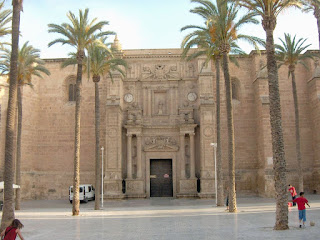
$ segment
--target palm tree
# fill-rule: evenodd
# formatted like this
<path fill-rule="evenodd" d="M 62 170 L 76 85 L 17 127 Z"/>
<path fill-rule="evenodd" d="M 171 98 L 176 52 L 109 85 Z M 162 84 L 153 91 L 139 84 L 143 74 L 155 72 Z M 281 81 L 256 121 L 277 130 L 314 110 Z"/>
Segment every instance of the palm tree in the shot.
<path fill-rule="evenodd" d="M 114 49 L 106 47 L 110 44 L 100 44 L 105 42 L 105 38 L 101 39 L 101 43 L 95 43 L 90 45 L 88 49 L 88 57 L 84 63 L 84 72 L 87 71 L 89 75 L 92 74 L 92 79 L 95 84 L 95 135 L 96 139 L 95 154 L 96 165 L 95 170 L 95 184 L 96 188 L 95 195 L 95 210 L 100 210 L 100 190 L 101 186 L 100 181 L 101 180 L 100 173 L 100 133 L 100 108 L 99 87 L 98 83 L 99 83 L 102 75 L 108 74 L 111 79 L 113 79 L 113 72 L 119 72 L 124 78 L 125 73 L 120 66 L 127 67 L 126 62 L 122 59 L 114 57 L 113 50 Z M 71 54 L 71 58 L 66 60 L 62 65 L 62 67 L 76 64 L 76 59 L 74 54 Z"/>
<path fill-rule="evenodd" d="M 72 211 L 73 215 L 79 215 L 79 195 L 80 173 L 80 139 L 81 99 L 82 77 L 82 70 L 83 60 L 85 56 L 85 49 L 87 49 L 89 45 L 96 41 L 98 37 L 110 34 L 110 32 L 101 31 L 104 26 L 108 25 L 107 21 L 96 22 L 96 18 L 89 22 L 88 15 L 89 9 L 85 9 L 85 11 L 79 10 L 79 19 L 70 11 L 68 12 L 67 16 L 71 24 L 67 23 L 62 23 L 61 25 L 53 24 L 49 24 L 49 33 L 57 33 L 62 35 L 62 37 L 52 41 L 48 45 L 49 47 L 57 43 L 66 44 L 76 48 L 77 68 L 76 90 L 75 123 L 75 138 L 74 161 L 74 170 L 73 189 L 74 193 L 73 200 L 73 207 Z"/>
<path fill-rule="evenodd" d="M 229 212 L 237 212 L 235 184 L 235 156 L 234 135 L 234 131 L 232 103 L 232 89 L 229 71 L 229 55 L 232 45 L 234 45 L 237 40 L 244 40 L 252 44 L 257 47 L 256 43 L 264 43 L 261 39 L 251 36 L 238 33 L 240 28 L 249 23 L 258 24 L 258 20 L 254 19 L 255 14 L 251 13 L 246 13 L 242 16 L 238 16 L 239 6 L 234 2 L 230 2 L 222 0 L 216 0 L 216 4 L 206 0 L 193 0 L 191 1 L 202 5 L 190 11 L 201 16 L 205 19 L 210 34 L 211 42 L 218 44 L 219 52 L 222 56 L 222 60 L 225 83 L 226 91 L 227 122 L 228 128 L 228 152 L 229 174 Z"/>
<path fill-rule="evenodd" d="M 4 5 L 4 1 L 3 0 L 0 4 L 0 37 L 7 36 L 5 35 L 11 34 L 11 28 L 7 26 L 12 20 L 11 13 L 12 15 L 12 11 L 9 9 L 3 10 Z M 1 41 L 0 46 L 2 45 L 8 44 L 6 43 L 2 43 Z"/>
<path fill-rule="evenodd" d="M 295 76 L 295 65 L 300 64 L 307 68 L 303 60 L 307 58 L 313 59 L 315 55 L 311 53 L 307 52 L 302 55 L 302 52 L 312 44 L 304 45 L 307 39 L 300 38 L 296 42 L 296 35 L 292 38 L 290 34 L 285 33 L 284 40 L 280 39 L 282 45 L 275 45 L 276 51 L 276 56 L 279 63 L 278 67 L 284 65 L 288 66 L 288 78 L 291 74 L 293 96 L 295 113 L 295 123 L 296 145 L 297 164 L 299 179 L 299 192 L 303 192 L 304 187 L 303 186 L 303 177 L 301 161 L 302 162 L 301 152 L 299 120 L 299 115 L 298 100 L 296 83 Z"/>
<path fill-rule="evenodd" d="M 286 166 L 282 128 L 281 105 L 280 100 L 277 64 L 275 54 L 275 48 L 273 34 L 277 21 L 277 17 L 282 10 L 289 7 L 298 6 L 298 2 L 293 0 L 279 0 L 275 1 L 271 0 L 240 0 L 240 4 L 262 18 L 262 25 L 266 33 L 267 70 L 268 70 L 269 95 L 270 107 L 270 117 L 272 141 L 274 174 L 276 197 L 276 223 L 274 229 L 279 230 L 288 229 L 288 214 L 287 199 L 286 176 Z"/>
<path fill-rule="evenodd" d="M 12 0 L 13 9 L 12 22 L 12 30 L 11 57 L 10 72 L 9 76 L 10 80 L 9 87 L 9 93 L 7 113 L 6 126 L 5 154 L 4 175 L 4 203 L 0 231 L 7 227 L 14 218 L 15 217 L 13 200 L 14 194 L 12 186 L 14 177 L 14 162 L 13 158 L 14 144 L 15 116 L 17 102 L 16 94 L 17 96 L 17 82 L 18 74 L 17 69 L 18 53 L 19 39 L 20 17 L 20 11 L 22 11 L 23 4 L 23 0 Z"/>
<path fill-rule="evenodd" d="M 181 44 L 183 50 L 182 55 L 182 59 L 189 61 L 198 57 L 199 56 L 204 55 L 206 56 L 206 60 L 205 64 L 208 64 L 210 60 L 215 61 L 216 77 L 216 119 L 217 141 L 217 159 L 216 163 L 217 173 L 216 179 L 217 183 L 217 206 L 224 206 L 223 181 L 222 167 L 221 150 L 221 136 L 220 113 L 220 55 L 219 50 L 216 44 L 211 41 L 211 39 L 208 28 L 204 27 L 191 25 L 188 25 L 180 29 L 181 31 L 188 30 L 197 29 L 185 36 Z M 196 51 L 189 55 L 190 50 L 196 46 Z"/>
<path fill-rule="evenodd" d="M 16 162 L 16 184 L 21 185 L 21 174 L 20 170 L 21 164 L 21 144 L 22 122 L 22 88 L 26 85 L 33 86 L 31 81 L 32 76 L 37 76 L 42 78 L 41 73 L 48 75 L 51 73 L 44 66 L 45 62 L 40 59 L 40 50 L 34 48 L 26 42 L 19 51 L 18 62 L 18 87 L 17 94 L 18 116 L 17 139 Z M 9 74 L 10 68 L 10 62 L 11 52 L 9 49 L 5 49 L 4 52 L 5 54 L 0 58 L 4 59 L 0 62 L 0 69 L 2 70 L 2 74 Z M 20 211 L 20 202 L 21 198 L 20 191 L 20 187 L 16 191 L 16 198 L 15 209 Z"/>
<path fill-rule="evenodd" d="M 120 66 L 127 67 L 126 62 L 122 59 L 114 57 L 111 49 L 101 47 L 99 44 L 94 44 L 88 49 L 89 61 L 89 71 L 92 75 L 92 79 L 95 85 L 95 124 L 96 146 L 95 152 L 96 156 L 96 192 L 97 194 L 95 200 L 95 208 L 97 211 L 100 207 L 100 187 L 101 189 L 100 182 L 100 162 L 99 158 L 100 146 L 100 110 L 99 87 L 98 82 L 99 84 L 101 76 L 107 73 L 113 80 L 113 72 L 119 72 L 124 78 L 125 73 Z"/>
<path fill-rule="evenodd" d="M 318 34 L 319 48 L 320 46 L 320 1 L 318 0 L 301 0 L 301 1 L 303 5 L 303 10 L 304 12 L 308 12 L 313 11 L 313 13 L 317 21 Z"/>

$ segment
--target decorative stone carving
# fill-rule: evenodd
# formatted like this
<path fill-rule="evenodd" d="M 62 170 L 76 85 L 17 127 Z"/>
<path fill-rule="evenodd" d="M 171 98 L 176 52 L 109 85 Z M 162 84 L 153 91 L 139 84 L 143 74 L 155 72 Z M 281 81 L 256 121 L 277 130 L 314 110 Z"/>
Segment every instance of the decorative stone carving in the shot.
<path fill-rule="evenodd" d="M 121 179 L 121 174 L 117 172 L 108 172 L 107 171 L 106 176 L 105 178 L 109 180 L 117 180 Z"/>
<path fill-rule="evenodd" d="M 203 131 L 204 135 L 207 137 L 211 137 L 212 136 L 214 131 L 212 127 L 205 127 Z"/>
<path fill-rule="evenodd" d="M 113 137 L 117 136 L 117 129 L 110 129 L 107 134 L 108 134 L 109 137 Z"/>
<path fill-rule="evenodd" d="M 127 112 L 128 110 L 128 117 L 127 124 L 130 125 L 136 124 L 138 125 L 142 124 L 142 110 L 136 102 L 129 106 Z"/>
<path fill-rule="evenodd" d="M 150 151 L 154 150 L 157 151 L 161 150 L 166 151 L 178 151 L 179 147 L 175 139 L 171 137 L 159 136 L 155 136 L 157 137 L 147 137 L 145 140 L 145 144 L 144 151 Z"/>
<path fill-rule="evenodd" d="M 192 102 L 194 102 L 197 98 L 197 94 L 194 92 L 190 92 L 187 96 L 188 100 Z"/>
<path fill-rule="evenodd" d="M 133 194 L 142 194 L 144 192 L 143 189 L 143 181 L 139 180 L 127 180 L 126 183 L 126 192 L 128 195 Z"/>
<path fill-rule="evenodd" d="M 192 179 L 193 180 L 189 179 L 183 179 L 185 180 L 180 180 L 180 193 L 182 194 L 186 193 L 193 194 L 191 193 L 196 193 L 197 186 L 196 184 L 196 180 Z"/>
<path fill-rule="evenodd" d="M 106 186 L 106 190 L 112 192 L 121 190 L 119 188 L 119 184 L 115 183 L 109 183 L 104 186 Z"/>
<path fill-rule="evenodd" d="M 177 66 L 175 65 L 171 66 L 167 66 L 163 64 L 156 64 L 151 67 L 149 66 L 144 66 L 143 68 L 142 75 L 142 79 L 153 79 L 162 80 L 171 79 L 175 79 L 179 78 L 179 74 L 177 70 Z"/>
<path fill-rule="evenodd" d="M 187 101 L 186 100 L 181 108 L 179 108 L 180 123 L 190 123 L 190 124 L 194 123 L 194 116 L 193 112 L 194 110 L 192 106 L 189 106 L 189 102 Z"/>

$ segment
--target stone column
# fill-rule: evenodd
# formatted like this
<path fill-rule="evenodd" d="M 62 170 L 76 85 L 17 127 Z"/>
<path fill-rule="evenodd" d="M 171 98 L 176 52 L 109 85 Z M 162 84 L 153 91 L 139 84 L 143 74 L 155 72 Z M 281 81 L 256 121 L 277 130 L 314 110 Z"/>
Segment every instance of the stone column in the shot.
<path fill-rule="evenodd" d="M 151 116 L 152 114 L 152 90 L 150 89 L 148 89 L 148 103 L 147 101 L 148 107 L 148 116 Z"/>
<path fill-rule="evenodd" d="M 141 178 L 142 176 L 142 164 L 141 153 L 142 149 L 141 140 L 141 135 L 139 135 L 141 134 L 137 135 L 137 178 Z"/>
<path fill-rule="evenodd" d="M 143 116 L 146 116 L 147 112 L 147 103 L 148 105 L 147 101 L 148 95 L 148 90 L 146 86 L 144 86 L 142 92 L 143 92 L 142 105 L 143 112 Z"/>
<path fill-rule="evenodd" d="M 195 133 L 191 133 L 189 134 L 190 138 L 190 179 L 195 178 L 195 148 L 194 139 Z"/>
<path fill-rule="evenodd" d="M 175 92 L 175 101 L 174 99 L 175 103 L 175 109 L 174 113 L 178 115 L 178 109 L 179 103 L 178 90 L 178 86 L 175 86 L 174 90 Z"/>
<path fill-rule="evenodd" d="M 132 179 L 132 134 L 127 134 L 127 179 Z"/>
<path fill-rule="evenodd" d="M 185 179 L 185 135 L 184 133 L 180 133 L 180 145 L 181 145 L 180 149 L 181 153 L 180 166 L 181 174 L 180 179 Z"/>

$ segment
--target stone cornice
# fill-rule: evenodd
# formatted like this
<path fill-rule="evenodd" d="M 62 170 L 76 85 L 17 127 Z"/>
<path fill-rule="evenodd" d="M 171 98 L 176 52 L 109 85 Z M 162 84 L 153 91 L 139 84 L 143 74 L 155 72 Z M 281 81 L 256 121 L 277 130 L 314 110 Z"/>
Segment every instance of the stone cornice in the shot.
<path fill-rule="evenodd" d="M 0 87 L 9 87 L 9 84 L 7 83 L 0 83 Z"/>
<path fill-rule="evenodd" d="M 137 54 L 133 55 L 126 55 L 125 54 L 124 59 L 134 59 L 151 58 L 155 59 L 158 58 L 181 58 L 181 55 L 173 54 L 166 54 L 168 55 L 162 54 Z"/>
<path fill-rule="evenodd" d="M 64 62 L 67 58 L 52 58 L 48 59 L 42 59 L 47 63 L 60 63 Z"/>

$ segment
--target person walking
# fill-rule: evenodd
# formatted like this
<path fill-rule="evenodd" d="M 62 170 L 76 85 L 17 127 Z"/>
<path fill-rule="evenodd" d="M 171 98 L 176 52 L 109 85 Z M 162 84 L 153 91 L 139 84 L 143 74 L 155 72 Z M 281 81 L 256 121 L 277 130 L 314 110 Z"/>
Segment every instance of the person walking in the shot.
<path fill-rule="evenodd" d="M 295 187 L 294 187 L 289 184 L 288 186 L 289 186 L 288 192 L 289 191 L 292 197 L 292 200 L 296 199 L 297 194 L 296 191 Z M 296 204 L 297 203 L 293 202 L 293 206 L 296 206 Z"/>
<path fill-rule="evenodd" d="M 300 192 L 300 197 L 297 198 L 293 200 L 292 201 L 297 203 L 298 207 L 299 215 L 299 227 L 301 228 L 305 228 L 306 216 L 306 209 L 305 205 L 306 203 L 309 207 L 310 209 L 310 204 L 309 206 L 308 201 L 305 197 L 304 199 L 304 192 Z M 303 226 L 301 225 L 301 221 L 303 220 Z"/>
<path fill-rule="evenodd" d="M 2 231 L 0 235 L 2 240 L 2 237 L 4 237 L 3 240 L 15 240 L 17 235 L 18 235 L 21 240 L 25 240 L 24 239 L 20 231 L 24 226 L 18 219 L 14 219 L 11 224 L 11 225 L 6 228 L 6 229 Z"/>

